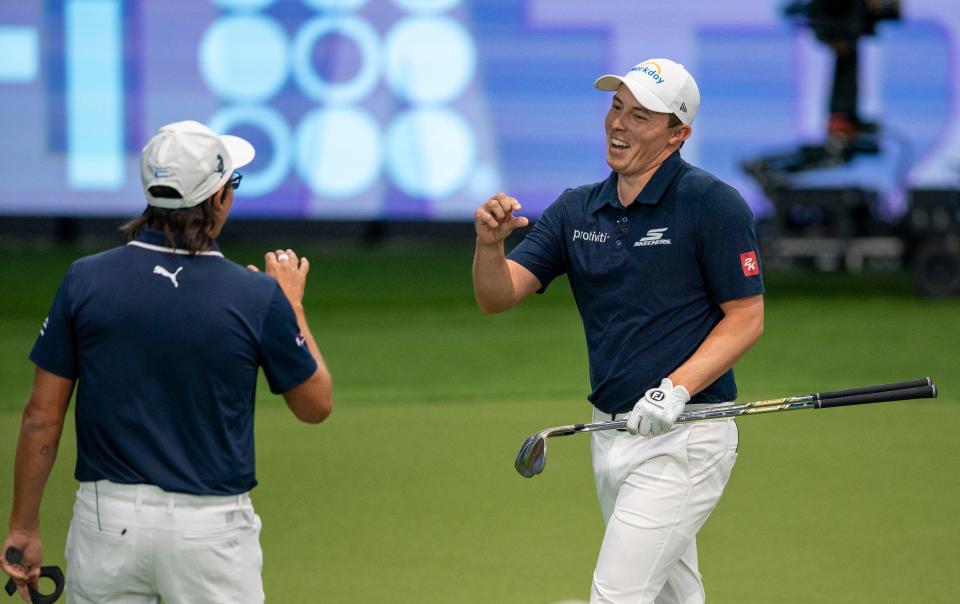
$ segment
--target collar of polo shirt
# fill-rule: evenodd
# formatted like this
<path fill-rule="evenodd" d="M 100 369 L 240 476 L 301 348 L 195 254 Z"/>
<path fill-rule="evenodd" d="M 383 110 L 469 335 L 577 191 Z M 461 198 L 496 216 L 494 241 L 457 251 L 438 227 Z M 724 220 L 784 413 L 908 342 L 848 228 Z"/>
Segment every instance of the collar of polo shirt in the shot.
<path fill-rule="evenodd" d="M 666 159 L 657 169 L 653 176 L 634 201 L 641 204 L 654 205 L 658 203 L 680 169 L 685 164 L 678 149 Z M 600 192 L 589 207 L 590 213 L 596 213 L 605 205 L 609 205 L 621 210 L 622 208 L 617 191 L 618 174 L 613 171 L 604 184 Z"/>

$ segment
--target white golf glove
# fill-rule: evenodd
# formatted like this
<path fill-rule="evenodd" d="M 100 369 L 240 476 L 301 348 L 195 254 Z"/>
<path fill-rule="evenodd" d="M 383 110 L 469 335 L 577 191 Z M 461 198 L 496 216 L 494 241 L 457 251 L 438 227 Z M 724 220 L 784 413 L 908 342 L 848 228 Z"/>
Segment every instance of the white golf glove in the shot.
<path fill-rule="evenodd" d="M 664 378 L 659 387 L 648 390 L 643 397 L 638 401 L 626 420 L 626 428 L 632 435 L 649 436 L 656 436 L 670 429 L 683 409 L 690 396 L 685 387 L 681 385 L 674 386 L 669 378 Z"/>

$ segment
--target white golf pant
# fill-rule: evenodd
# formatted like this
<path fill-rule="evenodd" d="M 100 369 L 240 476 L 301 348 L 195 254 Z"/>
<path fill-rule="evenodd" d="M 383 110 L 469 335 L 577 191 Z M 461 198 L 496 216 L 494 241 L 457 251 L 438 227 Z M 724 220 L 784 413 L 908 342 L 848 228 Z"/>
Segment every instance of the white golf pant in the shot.
<path fill-rule="evenodd" d="M 634 436 L 625 431 L 600 431 L 592 433 L 591 448 L 597 492 L 606 529 L 593 578 L 590 604 L 697 604 L 706 601 L 697 561 L 696 535 L 719 500 L 737 457 L 738 433 L 733 419 L 677 424 L 669 431 L 655 437 Z M 610 421 L 610 415 L 595 410 L 594 421 Z"/>
<path fill-rule="evenodd" d="M 259 543 L 260 519 L 255 513 L 248 494 L 232 496 L 198 496 L 167 492 L 150 485 L 122 485 L 105 481 L 80 483 L 66 545 L 67 573 L 67 597 L 70 604 L 159 604 L 160 600 L 167 604 L 233 604 L 262 603 L 264 599 L 261 576 L 262 555 Z"/>

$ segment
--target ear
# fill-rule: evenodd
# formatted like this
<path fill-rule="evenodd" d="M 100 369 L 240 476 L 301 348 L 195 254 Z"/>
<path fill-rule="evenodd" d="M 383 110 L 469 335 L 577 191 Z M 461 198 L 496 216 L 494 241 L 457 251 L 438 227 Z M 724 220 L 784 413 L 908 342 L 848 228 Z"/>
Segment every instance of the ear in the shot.
<path fill-rule="evenodd" d="M 678 144 L 682 143 L 690 137 L 692 133 L 692 128 L 688 125 L 683 125 L 676 128 L 670 140 L 671 143 Z"/>
<path fill-rule="evenodd" d="M 225 201 L 225 188 L 222 188 L 215 192 L 213 198 L 214 206 L 218 205 L 222 206 Z"/>

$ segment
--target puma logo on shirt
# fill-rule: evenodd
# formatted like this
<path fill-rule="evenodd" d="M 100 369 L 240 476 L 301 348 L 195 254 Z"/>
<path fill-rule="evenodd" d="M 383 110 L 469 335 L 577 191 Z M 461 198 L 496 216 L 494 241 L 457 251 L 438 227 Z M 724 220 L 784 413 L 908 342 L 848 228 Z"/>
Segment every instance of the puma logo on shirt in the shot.
<path fill-rule="evenodd" d="M 153 274 L 160 275 L 170 280 L 174 287 L 178 289 L 179 285 L 177 279 L 177 275 L 181 272 L 183 267 L 178 267 L 176 271 L 172 273 L 168 271 L 163 267 L 159 265 L 156 265 L 153 270 Z"/>

